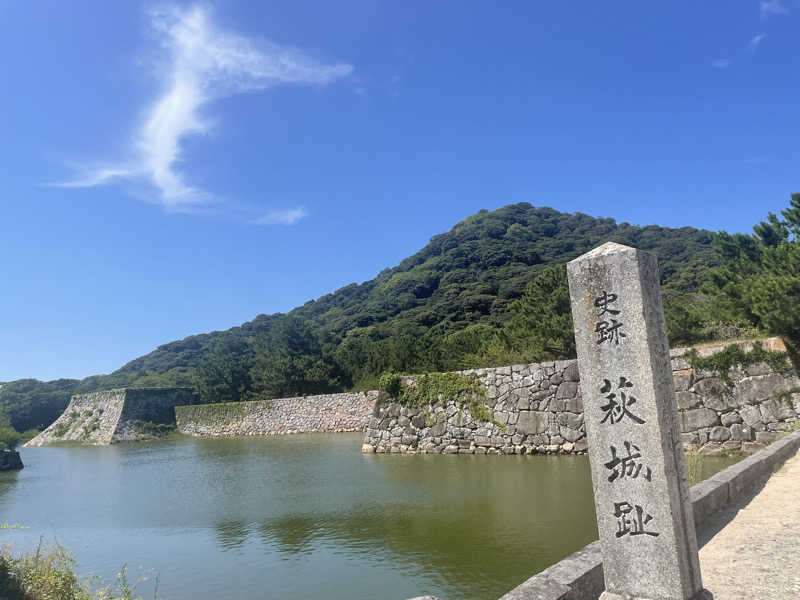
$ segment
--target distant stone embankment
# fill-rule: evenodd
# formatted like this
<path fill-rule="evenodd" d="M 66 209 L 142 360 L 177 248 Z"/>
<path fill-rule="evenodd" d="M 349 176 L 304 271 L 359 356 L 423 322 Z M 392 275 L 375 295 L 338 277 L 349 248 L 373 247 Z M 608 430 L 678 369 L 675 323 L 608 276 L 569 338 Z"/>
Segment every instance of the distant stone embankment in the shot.
<path fill-rule="evenodd" d="M 486 389 L 486 402 L 495 423 L 476 420 L 455 398 L 446 398 L 429 407 L 413 408 L 395 402 L 379 403 L 371 420 L 362 449 L 366 452 L 393 453 L 530 454 L 541 453 L 583 453 L 587 448 L 577 361 L 572 360 L 471 370 Z M 685 446 L 709 453 L 731 450 L 754 451 L 775 440 L 780 432 L 790 430 L 800 415 L 800 379 L 787 362 L 779 368 L 764 362 L 733 366 L 723 372 L 710 368 L 693 368 L 689 358 L 690 349 L 683 348 L 670 351 L 683 442 Z M 753 349 L 753 342 L 715 344 L 695 349 L 700 359 L 716 355 L 733 346 L 745 354 Z M 778 337 L 760 341 L 763 348 L 771 352 L 784 352 L 786 347 Z"/>
<path fill-rule="evenodd" d="M 105 445 L 119 442 L 150 438 L 154 426 L 175 426 L 175 406 L 196 402 L 196 397 L 190 388 L 122 388 L 77 395 L 73 396 L 63 414 L 43 432 L 24 445 L 30 447 L 65 442 L 75 442 L 91 445 Z"/>
<path fill-rule="evenodd" d="M 358 393 L 343 393 L 258 401 L 180 406 L 175 409 L 178 429 L 181 433 L 198 436 L 224 436 L 267 435 L 312 432 L 344 432 L 365 431 L 379 395 L 377 391 Z"/>

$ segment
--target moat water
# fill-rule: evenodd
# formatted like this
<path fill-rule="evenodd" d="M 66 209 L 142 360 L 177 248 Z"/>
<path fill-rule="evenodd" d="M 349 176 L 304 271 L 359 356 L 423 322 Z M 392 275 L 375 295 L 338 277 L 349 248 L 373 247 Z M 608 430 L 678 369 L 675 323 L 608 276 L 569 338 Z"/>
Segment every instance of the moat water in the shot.
<path fill-rule="evenodd" d="M 186 439 L 105 447 L 22 448 L 24 471 L 0 473 L 0 524 L 21 525 L 0 530 L 0 545 L 12 544 L 16 552 L 35 548 L 40 538 L 62 544 L 77 557 L 77 572 L 111 581 L 125 563 L 131 580 L 143 575 L 150 577 L 135 590 L 145 598 L 152 598 L 157 576 L 159 599 L 178 600 L 206 598 L 259 599 L 400 600 L 428 593 L 446 600 L 494 600 L 536 572 L 597 538 L 587 457 L 448 456 L 361 455 L 362 434 L 314 434 L 266 438 Z M 707 460 L 705 476 L 733 462 L 725 458 Z"/>

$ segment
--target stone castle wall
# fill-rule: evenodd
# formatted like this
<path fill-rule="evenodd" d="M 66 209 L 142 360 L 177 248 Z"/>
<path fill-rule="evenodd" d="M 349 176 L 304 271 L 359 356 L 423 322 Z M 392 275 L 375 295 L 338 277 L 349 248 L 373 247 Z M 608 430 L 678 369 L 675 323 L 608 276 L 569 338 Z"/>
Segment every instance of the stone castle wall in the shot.
<path fill-rule="evenodd" d="M 371 419 L 362 450 L 366 452 L 497 454 L 583 453 L 587 448 L 577 361 L 571 360 L 464 371 L 476 374 L 487 390 L 486 402 L 496 423 L 478 421 L 453 398 L 445 399 L 425 409 L 407 408 L 395 402 L 379 402 Z M 671 350 L 672 368 L 684 445 L 705 452 L 732 450 L 753 451 L 774 440 L 780 432 L 789 430 L 800 414 L 800 379 L 794 371 L 777 372 L 765 363 L 732 369 L 728 372 L 732 385 L 725 382 L 716 371 L 693 370 L 684 355 L 689 349 Z M 726 348 L 730 342 L 697 348 L 699 357 L 709 356 Z M 766 350 L 786 350 L 779 337 L 761 341 Z M 739 343 L 744 352 L 752 348 L 752 342 Z"/>
<path fill-rule="evenodd" d="M 175 409 L 178 429 L 181 433 L 199 436 L 221 436 L 266 435 L 309 432 L 342 432 L 365 431 L 379 395 L 377 391 L 359 393 L 346 393 L 256 401 L 182 406 Z"/>
<path fill-rule="evenodd" d="M 174 407 L 197 401 L 191 390 L 186 388 L 124 388 L 107 390 L 73 396 L 63 414 L 40 434 L 24 445 L 30 447 L 63 442 L 75 442 L 91 445 L 105 445 L 117 442 L 135 440 L 141 437 L 136 426 L 138 421 L 166 424 L 175 423 Z"/>

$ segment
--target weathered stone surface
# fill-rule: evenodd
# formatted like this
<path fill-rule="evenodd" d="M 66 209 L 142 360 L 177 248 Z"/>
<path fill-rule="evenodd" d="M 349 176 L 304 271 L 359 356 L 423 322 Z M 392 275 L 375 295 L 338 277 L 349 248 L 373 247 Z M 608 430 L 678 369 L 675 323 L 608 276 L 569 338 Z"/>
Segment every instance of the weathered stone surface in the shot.
<path fill-rule="evenodd" d="M 757 432 L 755 435 L 756 441 L 762 443 L 766 444 L 770 444 L 777 440 L 779 434 L 775 432 L 768 432 Z"/>
<path fill-rule="evenodd" d="M 549 419 L 549 413 L 538 411 L 520 411 L 517 426 L 517 431 L 524 434 L 532 434 L 543 433 L 548 429 Z"/>
<path fill-rule="evenodd" d="M 791 388 L 791 384 L 787 384 L 786 378 L 782 374 L 776 373 L 749 377 L 736 383 L 734 392 L 736 399 L 739 404 L 754 404 L 775 396 L 780 393 L 787 391 Z"/>
<path fill-rule="evenodd" d="M 491 448 L 512 448 L 515 454 L 549 452 L 546 448 L 556 446 L 558 452 L 582 452 L 586 450 L 585 427 L 580 421 L 584 406 L 579 387 L 575 398 L 556 398 L 572 393 L 567 384 L 578 378 L 578 364 L 575 360 L 508 367 L 510 374 L 499 374 L 504 368 L 479 369 L 474 372 L 486 386 L 487 396 L 485 403 L 501 422 L 505 419 L 504 428 L 478 421 L 455 399 L 444 399 L 425 409 L 403 407 L 391 402 L 377 403 L 365 437 L 365 444 L 370 444 L 377 453 L 383 444 L 388 452 L 395 445 L 394 451 L 441 453 L 451 443 L 459 446 L 468 441 L 476 448 L 485 448 L 488 455 Z M 696 391 L 707 390 L 716 397 L 709 400 L 702 394 L 680 389 L 674 397 L 682 415 L 688 412 L 688 426 L 696 428 L 687 431 L 684 415 L 679 421 L 685 434 L 680 438 L 686 446 L 699 447 L 709 442 L 709 431 L 720 423 L 732 434 L 729 440 L 720 442 L 723 446 L 754 439 L 756 431 L 785 431 L 800 412 L 800 392 L 786 400 L 764 405 L 764 416 L 760 404 L 739 407 L 728 393 L 724 409 L 712 410 L 721 406 L 718 372 L 708 371 L 695 374 L 678 350 L 672 351 L 672 378 L 682 387 L 688 386 Z M 742 369 L 732 369 L 729 374 L 735 383 L 751 376 Z M 752 422 L 742 430 L 732 430 L 731 426 L 742 422 L 741 410 Z M 703 349 L 705 354 L 724 349 L 727 343 Z M 781 382 L 793 380 L 781 374 Z M 763 418 L 776 419 L 765 423 Z M 579 435 L 577 442 L 569 441 Z M 714 437 L 725 437 L 720 432 Z"/>
<path fill-rule="evenodd" d="M 685 432 L 696 430 L 701 428 L 716 425 L 718 422 L 718 417 L 715 411 L 704 407 L 685 411 L 681 413 L 682 421 L 682 431 Z"/>
<path fill-rule="evenodd" d="M 730 434 L 731 439 L 741 441 L 750 441 L 753 439 L 754 433 L 752 429 L 748 426 L 743 424 L 738 423 L 730 426 L 729 428 Z"/>
<path fill-rule="evenodd" d="M 761 421 L 764 423 L 780 420 L 780 401 L 776 398 L 772 398 L 765 401 L 758 406 L 761 413 Z"/>
<path fill-rule="evenodd" d="M 747 454 L 751 454 L 759 451 L 765 448 L 766 444 L 759 442 L 742 442 L 742 451 Z"/>
<path fill-rule="evenodd" d="M 721 426 L 713 427 L 709 433 L 709 440 L 713 442 L 724 442 L 731 438 L 731 432 L 728 428 Z"/>
<path fill-rule="evenodd" d="M 627 598 L 658 598 L 662 600 L 688 600 L 702 590 L 692 507 L 690 502 L 676 416 L 674 385 L 659 285 L 658 265 L 654 255 L 614 243 L 608 243 L 568 263 L 567 268 L 586 425 L 599 536 L 602 552 L 606 593 Z M 652 470 L 652 479 L 609 475 L 609 448 L 623 449 L 625 443 L 635 445 L 639 461 Z M 684 414 L 684 426 L 696 421 L 710 425 L 719 422 L 715 411 L 700 407 Z"/>
<path fill-rule="evenodd" d="M 569 442 L 574 442 L 581 438 L 584 435 L 582 431 L 576 430 L 566 426 L 561 426 L 559 430 L 561 437 Z"/>
<path fill-rule="evenodd" d="M 703 398 L 703 404 L 708 408 L 716 410 L 723 410 L 727 408 L 726 397 L 731 394 L 728 388 L 719 377 L 710 377 L 701 380 L 694 384 L 690 390 Z"/>
<path fill-rule="evenodd" d="M 579 380 L 579 372 L 578 365 L 577 361 L 570 361 L 569 365 L 565 368 L 563 374 L 563 378 L 565 381 L 578 382 Z"/>
<path fill-rule="evenodd" d="M 147 422 L 168 425 L 175 425 L 175 408 L 198 401 L 193 392 L 187 388 L 121 388 L 72 396 L 67 407 L 60 417 L 41 433 L 24 445 L 29 447 L 69 441 L 90 445 L 102 445 L 148 438 L 147 434 L 139 429 L 138 422 Z M 363 416 L 363 430 L 368 425 L 372 411 L 372 406 Z"/>
<path fill-rule="evenodd" d="M 566 381 L 559 385 L 556 395 L 556 399 L 566 399 L 573 398 L 577 395 L 578 391 L 578 382 Z"/>
<path fill-rule="evenodd" d="M 757 424 L 761 422 L 761 413 L 758 406 L 743 406 L 739 411 L 744 423 L 752 427 Z"/>
<path fill-rule="evenodd" d="M 678 409 L 683 410 L 691 409 L 700 406 L 702 403 L 703 399 L 698 395 L 688 391 L 680 391 L 675 394 Z"/>
<path fill-rule="evenodd" d="M 742 419 L 740 415 L 736 411 L 732 411 L 721 415 L 720 419 L 722 424 L 726 426 L 729 426 L 736 423 L 741 423 Z"/>
<path fill-rule="evenodd" d="M 691 387 L 693 379 L 693 371 L 690 369 L 681 369 L 673 372 L 673 380 L 676 392 L 687 391 Z"/>

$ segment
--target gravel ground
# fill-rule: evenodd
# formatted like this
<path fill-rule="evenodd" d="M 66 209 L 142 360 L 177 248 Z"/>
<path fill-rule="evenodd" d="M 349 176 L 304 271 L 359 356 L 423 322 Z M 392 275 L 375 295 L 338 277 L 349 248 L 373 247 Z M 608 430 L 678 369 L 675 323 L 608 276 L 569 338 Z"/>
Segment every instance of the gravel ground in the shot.
<path fill-rule="evenodd" d="M 732 520 L 714 534 L 699 552 L 704 587 L 712 593 L 715 600 L 783 600 L 800 599 L 800 453 L 785 463 L 768 481 L 761 491 L 747 504 L 739 508 Z"/>

